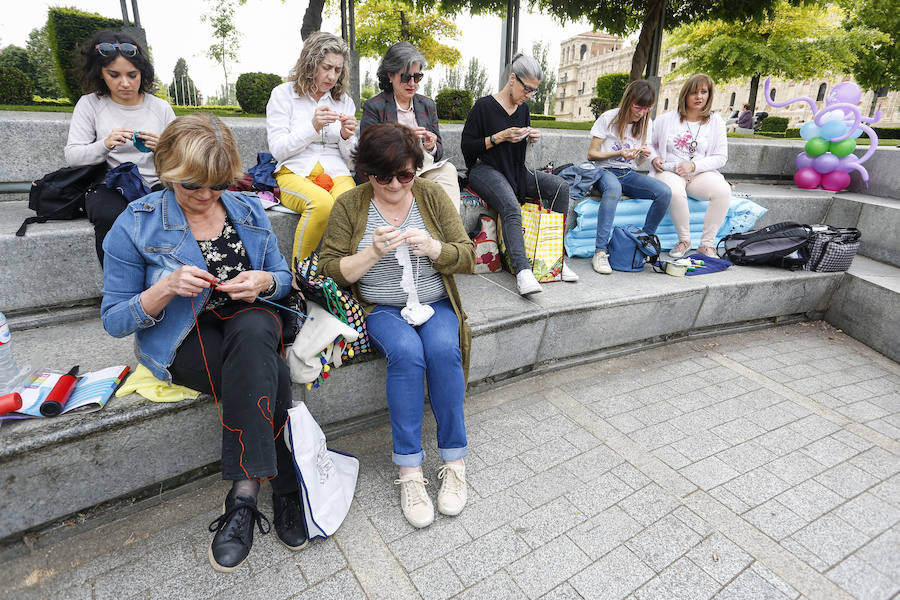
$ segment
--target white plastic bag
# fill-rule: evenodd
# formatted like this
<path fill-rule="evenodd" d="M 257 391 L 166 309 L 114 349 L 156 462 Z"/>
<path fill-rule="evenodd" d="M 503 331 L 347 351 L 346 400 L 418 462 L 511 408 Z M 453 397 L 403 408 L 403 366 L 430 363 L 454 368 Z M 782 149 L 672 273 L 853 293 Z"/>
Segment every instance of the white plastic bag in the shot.
<path fill-rule="evenodd" d="M 285 430 L 285 442 L 292 453 L 306 526 L 309 539 L 324 538 L 334 534 L 348 513 L 354 494 L 359 468 L 358 458 L 327 449 L 326 439 L 321 429 L 302 401 L 288 411 L 288 420 Z"/>

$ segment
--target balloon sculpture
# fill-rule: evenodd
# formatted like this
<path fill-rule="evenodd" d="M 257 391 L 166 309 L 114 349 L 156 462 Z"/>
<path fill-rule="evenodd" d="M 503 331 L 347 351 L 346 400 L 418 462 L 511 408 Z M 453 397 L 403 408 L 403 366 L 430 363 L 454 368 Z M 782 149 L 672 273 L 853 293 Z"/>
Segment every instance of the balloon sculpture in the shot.
<path fill-rule="evenodd" d="M 845 189 L 850 183 L 850 171 L 857 170 L 868 188 L 869 172 L 861 165 L 877 150 L 878 136 L 866 123 L 877 123 L 881 118 L 881 110 L 877 112 L 874 118 L 862 117 L 858 107 L 862 94 L 858 84 L 851 82 L 844 82 L 833 87 L 826 99 L 826 106 L 820 110 L 810 97 L 800 97 L 777 103 L 771 100 L 770 79 L 766 78 L 764 86 L 766 102 L 772 107 L 783 107 L 797 101 L 806 101 L 810 106 L 814 116 L 814 120 L 804 124 L 800 129 L 800 136 L 806 140 L 805 150 L 796 157 L 795 164 L 798 169 L 794 176 L 794 181 L 799 188 L 812 189 L 821 185 L 825 190 L 838 191 Z M 871 140 L 868 151 L 861 157 L 855 156 L 856 140 L 864 131 Z"/>

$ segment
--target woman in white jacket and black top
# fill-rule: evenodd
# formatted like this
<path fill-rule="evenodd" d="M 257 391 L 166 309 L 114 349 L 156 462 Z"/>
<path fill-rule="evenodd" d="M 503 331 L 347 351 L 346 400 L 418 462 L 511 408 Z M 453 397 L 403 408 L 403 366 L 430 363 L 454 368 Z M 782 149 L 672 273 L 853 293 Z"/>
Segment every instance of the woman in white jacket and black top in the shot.
<path fill-rule="evenodd" d="M 669 211 L 679 239 L 669 255 L 675 258 L 681 257 L 691 248 L 690 217 L 687 201 L 688 194 L 697 199 L 709 201 L 698 252 L 710 256 L 716 256 L 714 246 L 715 236 L 725 219 L 730 204 L 731 188 L 718 170 L 727 162 L 727 141 L 725 123 L 719 115 L 712 112 L 714 85 L 710 77 L 704 74 L 695 74 L 686 81 L 680 90 L 676 109 L 658 118 L 654 125 L 652 140 L 657 156 L 652 161 L 655 176 L 671 188 L 672 196 Z"/>

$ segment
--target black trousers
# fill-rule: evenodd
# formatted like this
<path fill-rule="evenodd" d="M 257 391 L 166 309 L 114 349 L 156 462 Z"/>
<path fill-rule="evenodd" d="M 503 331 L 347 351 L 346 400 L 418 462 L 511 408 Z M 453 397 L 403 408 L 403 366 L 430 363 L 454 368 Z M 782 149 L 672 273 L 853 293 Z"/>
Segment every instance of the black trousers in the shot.
<path fill-rule="evenodd" d="M 259 302 L 251 304 L 237 302 L 198 315 L 198 323 L 181 344 L 169 369 L 175 383 L 216 396 L 222 426 L 222 476 L 224 480 L 271 479 L 272 490 L 278 495 L 298 491 L 292 457 L 284 442 L 283 428 L 292 403 L 290 371 L 282 356 L 281 322 L 276 310 Z"/>
<path fill-rule="evenodd" d="M 102 268 L 104 257 L 102 246 L 103 240 L 119 215 L 125 210 L 129 202 L 119 191 L 106 187 L 105 183 L 101 182 L 92 186 L 85 195 L 85 208 L 89 221 L 94 225 L 95 237 L 95 248 Z M 154 185 L 151 191 L 157 191 L 164 188 L 161 184 Z"/>

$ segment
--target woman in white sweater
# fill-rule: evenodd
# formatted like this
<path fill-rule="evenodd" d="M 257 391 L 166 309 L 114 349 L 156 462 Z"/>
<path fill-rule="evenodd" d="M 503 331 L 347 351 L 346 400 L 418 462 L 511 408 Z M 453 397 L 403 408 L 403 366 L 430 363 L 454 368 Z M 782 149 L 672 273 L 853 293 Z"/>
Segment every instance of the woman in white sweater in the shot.
<path fill-rule="evenodd" d="M 349 171 L 350 154 L 358 139 L 354 134 L 357 126 L 355 105 L 345 90 L 349 82 L 348 69 L 349 49 L 342 39 L 330 33 L 318 32 L 308 37 L 287 82 L 273 89 L 266 110 L 266 124 L 269 150 L 277 161 L 275 174 L 280 190 L 280 200 L 283 205 L 301 214 L 294 238 L 293 257 L 306 258 L 319 244 L 335 198 L 356 185 Z"/>
<path fill-rule="evenodd" d="M 147 186 L 153 190 L 162 189 L 154 164 L 153 152 L 160 134 L 176 116 L 168 102 L 154 96 L 155 82 L 153 66 L 146 52 L 130 35 L 121 32 L 101 31 L 82 48 L 81 83 L 84 93 L 74 108 L 64 153 L 68 166 L 81 166 L 105 162 L 109 170 L 128 162 L 134 163 Z M 94 226 L 96 252 L 102 266 L 104 256 L 101 243 L 118 216 L 130 202 L 117 190 L 107 188 L 103 181 L 97 181 L 85 195 L 85 207 L 88 218 Z"/>
<path fill-rule="evenodd" d="M 688 79 L 681 88 L 676 109 L 658 118 L 654 125 L 652 140 L 657 157 L 652 160 L 654 176 L 668 185 L 673 192 L 669 209 L 679 240 L 669 254 L 673 258 L 681 257 L 692 247 L 687 196 L 709 201 L 698 252 L 710 256 L 715 256 L 715 236 L 725 219 L 729 206 L 732 189 L 718 170 L 727 162 L 727 140 L 724 120 L 717 114 L 712 112 L 714 85 L 710 77 L 704 74 L 695 74 Z"/>

